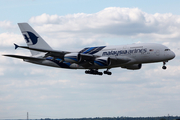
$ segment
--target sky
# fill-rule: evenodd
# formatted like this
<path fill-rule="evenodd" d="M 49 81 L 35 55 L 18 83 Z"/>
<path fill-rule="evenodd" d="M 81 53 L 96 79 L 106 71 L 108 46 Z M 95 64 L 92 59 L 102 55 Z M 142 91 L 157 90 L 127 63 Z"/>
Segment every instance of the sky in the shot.
<path fill-rule="evenodd" d="M 0 119 L 25 119 L 28 111 L 30 119 L 51 118 L 66 118 L 99 117 L 115 117 L 119 116 L 140 117 L 164 116 L 168 115 L 179 115 L 180 107 L 180 56 L 180 6 L 179 8 L 180 1 L 174 0 L 135 0 L 55 0 L 51 1 L 47 0 L 0 0 L 0 91 Z M 84 74 L 84 70 L 69 70 L 43 66 L 27 63 L 21 60 L 1 56 L 5 54 L 31 55 L 28 50 L 20 49 L 15 50 L 13 44 L 26 45 L 17 24 L 23 22 L 27 22 L 40 34 L 53 49 L 58 50 L 73 50 L 82 49 L 85 47 L 105 45 L 122 45 L 136 43 L 157 43 L 165 45 L 175 52 L 176 57 L 167 63 L 167 70 L 162 70 L 163 63 L 143 64 L 141 70 L 130 70 L 119 68 L 111 69 L 112 75 L 97 76 Z"/>

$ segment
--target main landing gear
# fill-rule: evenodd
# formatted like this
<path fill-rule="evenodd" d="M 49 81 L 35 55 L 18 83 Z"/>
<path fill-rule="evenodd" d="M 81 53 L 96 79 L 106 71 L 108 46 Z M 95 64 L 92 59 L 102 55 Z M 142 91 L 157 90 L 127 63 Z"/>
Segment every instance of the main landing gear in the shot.
<path fill-rule="evenodd" d="M 164 70 L 167 69 L 166 65 L 165 67 L 166 63 L 167 62 L 163 62 L 162 70 L 163 68 Z"/>
<path fill-rule="evenodd" d="M 112 73 L 108 71 L 108 68 L 105 72 L 104 70 L 104 74 L 111 75 Z"/>
<path fill-rule="evenodd" d="M 91 70 L 86 70 L 85 73 L 88 74 L 99 75 L 103 75 L 103 73 L 102 72 L 98 72 L 98 70 L 94 69 L 89 69 Z"/>
<path fill-rule="evenodd" d="M 90 70 L 86 70 L 85 73 L 88 74 L 99 75 L 103 75 L 103 73 L 98 71 L 97 69 L 88 69 Z M 108 71 L 108 68 L 105 72 L 104 70 L 104 74 L 111 75 L 112 73 Z"/>

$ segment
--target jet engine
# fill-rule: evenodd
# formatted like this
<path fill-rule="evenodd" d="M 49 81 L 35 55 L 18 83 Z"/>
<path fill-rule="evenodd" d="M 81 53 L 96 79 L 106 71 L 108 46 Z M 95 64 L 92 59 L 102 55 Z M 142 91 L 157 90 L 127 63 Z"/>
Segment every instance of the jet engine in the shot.
<path fill-rule="evenodd" d="M 123 68 L 125 68 L 131 70 L 136 70 L 141 69 L 142 65 L 143 64 L 132 64 L 134 65 L 130 65 L 122 67 Z"/>
<path fill-rule="evenodd" d="M 66 54 L 64 57 L 64 61 L 72 63 L 78 63 L 79 62 L 81 58 L 79 53 L 68 53 L 70 54 Z"/>
<path fill-rule="evenodd" d="M 94 65 L 101 66 L 109 66 L 111 63 L 111 61 L 109 57 L 99 57 L 94 60 Z"/>

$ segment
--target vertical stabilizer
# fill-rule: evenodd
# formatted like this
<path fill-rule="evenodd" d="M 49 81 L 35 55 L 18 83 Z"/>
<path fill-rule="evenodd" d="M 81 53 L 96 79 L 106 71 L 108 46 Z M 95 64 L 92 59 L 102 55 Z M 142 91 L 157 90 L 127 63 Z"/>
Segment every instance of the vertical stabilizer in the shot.
<path fill-rule="evenodd" d="M 38 48 L 43 49 L 52 50 L 52 49 L 44 40 L 28 23 L 18 23 L 18 25 L 21 31 L 22 35 L 23 35 L 26 42 L 28 46 L 29 47 L 34 48 Z M 30 50 L 32 55 L 32 56 L 40 54 L 40 52 L 32 50 Z"/>

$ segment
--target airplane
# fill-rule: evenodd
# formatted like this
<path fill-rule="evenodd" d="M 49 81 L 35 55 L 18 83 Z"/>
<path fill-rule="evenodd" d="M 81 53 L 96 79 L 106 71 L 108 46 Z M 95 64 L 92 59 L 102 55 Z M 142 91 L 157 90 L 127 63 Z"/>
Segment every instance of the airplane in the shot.
<path fill-rule="evenodd" d="M 118 67 L 124 68 L 130 70 L 137 70 L 141 69 L 142 65 L 142 64 L 159 62 L 163 62 L 162 70 L 163 69 L 167 69 L 166 64 L 167 62 L 175 57 L 175 53 L 172 51 L 167 47 L 163 45 L 155 43 L 141 43 L 125 45 L 109 46 L 103 46 L 87 47 L 82 49 L 78 51 L 65 51 L 53 50 L 35 30 L 27 23 L 18 23 L 18 25 L 25 40 L 27 44 L 27 46 L 20 46 L 16 44 L 13 45 L 15 45 L 15 49 L 20 48 L 29 49 L 32 55 L 33 56 L 11 55 L 4 55 L 4 56 L 16 58 L 23 59 L 23 61 L 32 63 L 42 65 L 61 68 L 74 69 L 85 69 L 85 73 L 88 74 L 97 75 L 101 75 L 105 74 L 110 75 L 113 73 L 108 70 L 110 69 Z M 107 69 L 103 72 L 99 72 L 98 70 L 101 69 Z"/>

